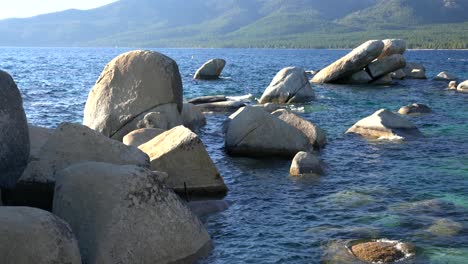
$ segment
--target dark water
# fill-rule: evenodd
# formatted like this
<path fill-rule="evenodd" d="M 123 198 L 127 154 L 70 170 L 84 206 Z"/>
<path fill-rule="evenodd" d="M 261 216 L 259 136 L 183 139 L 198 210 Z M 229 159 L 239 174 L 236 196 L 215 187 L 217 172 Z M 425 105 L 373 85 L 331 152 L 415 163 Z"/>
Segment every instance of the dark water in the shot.
<path fill-rule="evenodd" d="M 327 130 L 329 143 L 320 156 L 328 165 L 327 174 L 319 178 L 292 179 L 288 175 L 290 160 L 260 160 L 227 157 L 223 151 L 223 136 L 220 124 L 226 119 L 224 115 L 208 115 L 208 125 L 202 130 L 202 138 L 231 191 L 226 199 L 235 202 L 227 211 L 203 219 L 214 241 L 215 251 L 202 263 L 320 263 L 328 244 L 347 239 L 385 238 L 412 242 L 417 248 L 417 255 L 412 261 L 416 263 L 468 263 L 468 95 L 445 90 L 447 83 L 428 80 L 405 80 L 394 86 L 376 88 L 333 86 L 314 86 L 318 101 L 296 109 L 306 118 Z M 12 74 L 21 89 L 29 121 L 38 125 L 53 127 L 64 121 L 81 122 L 84 105 L 87 95 L 106 63 L 126 49 L 90 49 L 74 48 L 52 49 L 30 48 L 0 48 L 0 68 Z M 251 93 L 259 97 L 277 71 L 286 66 L 298 66 L 308 69 L 319 69 L 347 52 L 336 50 L 158 49 L 178 62 L 184 83 L 185 98 L 214 94 L 241 95 Z M 426 103 L 434 110 L 433 114 L 409 118 L 426 134 L 424 138 L 401 143 L 368 141 L 356 136 L 344 135 L 344 131 L 358 120 L 383 107 L 393 110 L 412 102 Z M 444 69 L 464 79 L 468 79 L 468 51 L 410 51 L 406 54 L 407 60 L 423 63 L 430 78 Z M 222 57 L 228 61 L 223 80 L 202 82 L 192 80 L 192 74 L 203 62 L 212 57 Z M 457 228 L 436 234 L 429 232 L 434 223 L 442 218 L 454 221 Z M 411 204 L 437 198 L 428 206 Z"/>

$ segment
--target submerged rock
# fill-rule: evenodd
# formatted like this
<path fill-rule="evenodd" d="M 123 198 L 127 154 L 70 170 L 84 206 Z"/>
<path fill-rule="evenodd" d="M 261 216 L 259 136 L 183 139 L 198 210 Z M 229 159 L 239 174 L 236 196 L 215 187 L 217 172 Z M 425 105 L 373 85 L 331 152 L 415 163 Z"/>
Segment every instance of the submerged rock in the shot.
<path fill-rule="evenodd" d="M 306 135 L 309 140 L 311 145 L 318 150 L 324 147 L 327 143 L 326 132 L 318 126 L 309 121 L 304 119 L 289 111 L 284 109 L 279 109 L 281 110 L 274 111 L 272 114 L 288 124 L 296 128 Z"/>
<path fill-rule="evenodd" d="M 236 111 L 240 108 L 245 106 L 246 104 L 245 102 L 239 101 L 221 101 L 223 102 L 218 102 L 199 104 L 195 106 L 202 112 L 211 112 L 220 113 L 218 112 L 225 113 L 231 113 Z"/>
<path fill-rule="evenodd" d="M 456 76 L 450 73 L 443 71 L 444 72 L 440 72 L 436 77 L 435 75 L 434 80 L 439 81 L 453 81 L 459 79 Z"/>
<path fill-rule="evenodd" d="M 406 76 L 406 78 L 419 79 L 426 79 L 426 71 L 425 67 L 421 64 L 412 62 L 407 62 L 405 68 L 404 66 L 403 70 Z"/>
<path fill-rule="evenodd" d="M 371 62 L 375 59 L 381 54 L 384 47 L 384 43 L 379 40 L 371 40 L 364 43 L 343 57 L 320 71 L 316 74 L 312 80 L 312 82 L 319 83 L 328 83 L 333 82 L 346 77 L 350 76 L 355 73 L 360 71 Z"/>
<path fill-rule="evenodd" d="M 188 104 L 189 103 L 196 105 L 208 103 L 221 102 L 226 101 L 228 100 L 226 96 L 224 95 L 213 95 L 211 96 L 204 96 L 198 97 L 188 100 Z"/>
<path fill-rule="evenodd" d="M 137 147 L 151 140 L 157 136 L 165 132 L 166 130 L 161 129 L 157 128 L 142 128 L 144 129 L 139 129 L 131 132 L 124 137 L 122 142 L 126 145 Z"/>
<path fill-rule="evenodd" d="M 387 138 L 413 136 L 420 136 L 421 134 L 414 124 L 400 116 L 397 115 L 386 109 L 382 109 L 369 116 L 359 121 L 349 129 L 346 133 L 353 133 L 361 135 L 365 137 L 372 138 Z"/>
<path fill-rule="evenodd" d="M 27 121 L 20 92 L 13 78 L 7 73 L 0 70 L 0 145 L 0 187 L 5 188 L 13 188 L 16 184 L 21 175 L 26 167 L 30 152 L 30 142 Z"/>
<path fill-rule="evenodd" d="M 301 151 L 302 152 L 297 153 L 292 162 L 290 169 L 290 175 L 293 176 L 299 176 L 303 175 L 308 174 L 322 175 L 324 173 L 321 162 L 317 157 L 315 154 Z"/>
<path fill-rule="evenodd" d="M 205 254 L 211 247 L 211 241 L 210 236 L 197 217 L 184 205 L 176 194 L 159 182 L 157 175 L 147 169 L 132 165 L 118 165 L 103 163 L 88 162 L 73 165 L 59 173 L 55 190 L 53 212 L 69 223 L 78 240 L 84 263 L 92 264 L 105 263 L 147 264 L 154 263 L 195 263 L 200 254 Z"/>
<path fill-rule="evenodd" d="M 83 124 L 107 136 L 120 140 L 127 134 L 137 128 L 137 123 L 149 112 L 166 112 L 168 117 L 177 117 L 182 109 L 182 82 L 177 63 L 172 59 L 157 52 L 136 50 L 128 52 L 118 56 L 107 65 L 89 94 L 85 107 Z M 169 123 L 177 123 L 176 120 Z M 164 106 L 164 111 L 160 108 Z"/>
<path fill-rule="evenodd" d="M 223 59 L 211 59 L 202 65 L 196 72 L 194 76 L 194 79 L 203 79 L 207 80 L 214 79 L 218 79 L 220 75 L 226 64 L 226 61 Z"/>
<path fill-rule="evenodd" d="M 8 264 L 29 264 L 33 263 L 44 264 L 64 263 L 71 264 L 82 264 L 77 241 L 69 225 L 64 221 L 49 212 L 34 208 L 26 207 L 0 207 L 0 255 L 1 263 Z"/>
<path fill-rule="evenodd" d="M 225 195 L 228 190 L 218 170 L 206 150 L 204 145 L 197 135 L 184 126 L 179 126 L 163 133 L 142 145 L 138 147 L 149 156 L 151 161 L 151 169 L 156 170 L 163 171 L 168 173 L 168 178 L 165 183 L 177 192 L 182 193 L 186 191 L 190 194 L 198 196 L 212 196 Z"/>
<path fill-rule="evenodd" d="M 414 250 L 413 246 L 396 241 L 380 240 L 375 241 L 355 244 L 351 248 L 352 253 L 359 259 L 363 261 L 374 263 L 392 263 L 400 261 L 404 259 L 409 255 L 414 254 Z"/>
<path fill-rule="evenodd" d="M 427 230 L 429 232 L 433 234 L 433 235 L 442 236 L 453 236 L 459 233 L 463 230 L 463 224 L 452 220 L 447 218 L 440 218 L 435 221 Z"/>
<path fill-rule="evenodd" d="M 262 109 L 255 107 L 246 106 L 230 116 L 230 121 L 227 128 L 225 139 L 225 144 L 227 152 L 232 155 L 251 156 L 255 157 L 278 156 L 293 157 L 298 151 L 306 151 L 313 148 L 308 138 L 301 131 Z"/>
<path fill-rule="evenodd" d="M 296 67 L 287 67 L 278 72 L 259 100 L 259 104 L 272 103 L 284 104 L 289 103 L 305 103 L 315 99 L 315 94 L 303 69 Z"/>
<path fill-rule="evenodd" d="M 464 81 L 457 86 L 457 91 L 462 92 L 468 92 L 468 80 L 467 80 L 465 81 Z"/>
<path fill-rule="evenodd" d="M 417 103 L 413 103 L 413 104 L 408 105 L 400 108 L 398 112 L 400 114 L 405 115 L 414 114 L 418 114 L 431 113 L 432 112 L 431 108 L 426 105 Z"/>
<path fill-rule="evenodd" d="M 226 210 L 229 208 L 229 204 L 227 201 L 223 200 L 203 200 L 199 201 L 191 201 L 187 203 L 188 207 L 190 208 L 193 213 L 199 217 L 201 217 L 221 212 Z"/>

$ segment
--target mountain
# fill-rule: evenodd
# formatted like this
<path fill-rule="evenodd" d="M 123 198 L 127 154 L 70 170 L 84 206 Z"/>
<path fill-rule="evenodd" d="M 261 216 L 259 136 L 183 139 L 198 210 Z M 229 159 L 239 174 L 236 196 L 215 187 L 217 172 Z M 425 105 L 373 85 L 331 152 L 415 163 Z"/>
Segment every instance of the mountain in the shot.
<path fill-rule="evenodd" d="M 464 14 L 468 7 L 468 0 L 278 0 L 122 0 L 93 10 L 70 10 L 23 19 L 14 19 L 0 20 L 0 45 L 7 46 L 123 46 L 156 47 L 293 47 L 305 48 L 310 47 L 349 47 L 371 38 L 402 37 L 407 38 L 412 47 L 468 48 L 466 32 L 468 20 Z"/>

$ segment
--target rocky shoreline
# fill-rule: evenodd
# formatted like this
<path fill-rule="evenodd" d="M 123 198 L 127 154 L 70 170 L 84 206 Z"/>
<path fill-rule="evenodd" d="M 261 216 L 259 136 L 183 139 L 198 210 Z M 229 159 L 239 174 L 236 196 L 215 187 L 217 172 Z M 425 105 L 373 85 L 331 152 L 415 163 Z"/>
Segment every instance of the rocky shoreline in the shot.
<path fill-rule="evenodd" d="M 280 70 L 257 103 L 250 98 L 230 98 L 223 96 L 196 98 L 187 103 L 182 97 L 182 83 L 177 63 L 163 54 L 149 51 L 131 51 L 118 56 L 107 65 L 88 96 L 83 124 L 64 123 L 54 130 L 28 125 L 22 105 L 22 99 L 14 81 L 6 72 L 0 72 L 0 90 L 4 95 L 0 107 L 0 140 L 5 147 L 0 152 L 0 182 L 4 207 L 0 207 L 0 220 L 6 228 L 1 230 L 2 237 L 18 241 L 16 246 L 21 254 L 8 254 L 7 263 L 28 263 L 28 259 L 35 259 L 39 263 L 191 263 L 208 253 L 211 244 L 209 235 L 197 217 L 226 209 L 230 204 L 221 200 L 229 190 L 196 131 L 207 123 L 203 112 L 218 112 L 231 114 L 225 123 L 225 151 L 232 156 L 292 158 L 291 176 L 326 174 L 326 167 L 320 157 L 320 152 L 326 145 L 327 139 L 325 130 L 288 109 L 290 104 L 307 104 L 316 99 L 313 89 L 314 85 L 327 82 L 345 84 L 364 83 L 370 86 L 389 85 L 398 78 L 426 78 L 424 66 L 406 62 L 403 55 L 407 45 L 401 40 L 376 40 L 365 43 L 344 57 L 309 78 L 303 69 L 291 67 Z M 398 138 L 402 140 L 423 136 L 413 123 L 387 109 L 380 109 L 372 115 L 357 122 L 348 132 L 379 140 Z M 226 62 L 219 59 L 203 64 L 195 78 L 212 80 L 219 77 Z M 18 229 L 27 230 L 38 223 L 46 227 L 37 235 L 38 241 L 14 234 Z M 400 114 L 423 114 L 431 112 L 418 105 L 409 105 Z M 442 72 L 437 78 L 448 83 L 458 78 Z M 460 93 L 468 89 L 465 81 L 456 86 Z M 41 251 L 27 250 L 44 244 L 51 246 Z M 2 246 L 0 253 L 6 252 L 9 247 Z M 14 225 L 18 221 L 25 226 Z M 397 77 L 392 74 L 401 70 Z"/>

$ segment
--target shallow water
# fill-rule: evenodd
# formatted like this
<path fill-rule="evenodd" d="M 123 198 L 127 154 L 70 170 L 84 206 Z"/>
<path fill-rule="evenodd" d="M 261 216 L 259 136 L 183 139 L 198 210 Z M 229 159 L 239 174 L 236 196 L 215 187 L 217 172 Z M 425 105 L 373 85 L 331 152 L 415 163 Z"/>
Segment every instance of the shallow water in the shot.
<path fill-rule="evenodd" d="M 327 131 L 329 143 L 320 155 L 328 165 L 327 174 L 321 177 L 293 179 L 288 176 L 290 160 L 233 158 L 224 154 L 221 124 L 227 117 L 223 115 L 208 115 L 208 124 L 201 133 L 201 137 L 230 189 L 227 199 L 234 203 L 228 210 L 203 219 L 214 241 L 215 249 L 202 263 L 320 263 L 329 243 L 351 239 L 384 238 L 412 242 L 417 248 L 417 255 L 412 261 L 416 263 L 468 263 L 468 95 L 446 90 L 447 83 L 428 80 L 406 80 L 390 87 L 353 87 L 326 85 L 313 86 L 319 99 L 308 105 L 299 107 L 301 115 L 319 125 Z M 52 127 L 63 121 L 81 122 L 84 105 L 87 95 L 106 63 L 126 49 L 58 48 L 0 48 L 0 68 L 12 74 L 23 94 L 25 107 L 30 123 Z M 155 49 L 177 60 L 183 78 L 185 98 L 215 94 L 240 95 L 251 93 L 259 97 L 277 71 L 286 66 L 298 66 L 310 70 L 319 69 L 348 52 L 341 50 L 267 50 L 245 49 Z M 398 143 L 370 141 L 343 133 L 356 121 L 383 107 L 393 110 L 412 102 L 425 103 L 433 109 L 433 114 L 409 117 L 426 136 L 422 138 Z M 406 55 L 408 61 L 422 62 L 426 67 L 429 78 L 444 70 L 468 80 L 468 51 L 409 51 Z M 198 66 L 211 57 L 225 58 L 228 63 L 220 81 L 193 81 L 192 76 Z M 441 218 L 447 218 L 460 224 L 463 228 L 454 233 L 433 234 L 428 230 L 441 230 L 430 227 Z M 438 198 L 439 200 L 416 204 L 410 203 Z"/>

